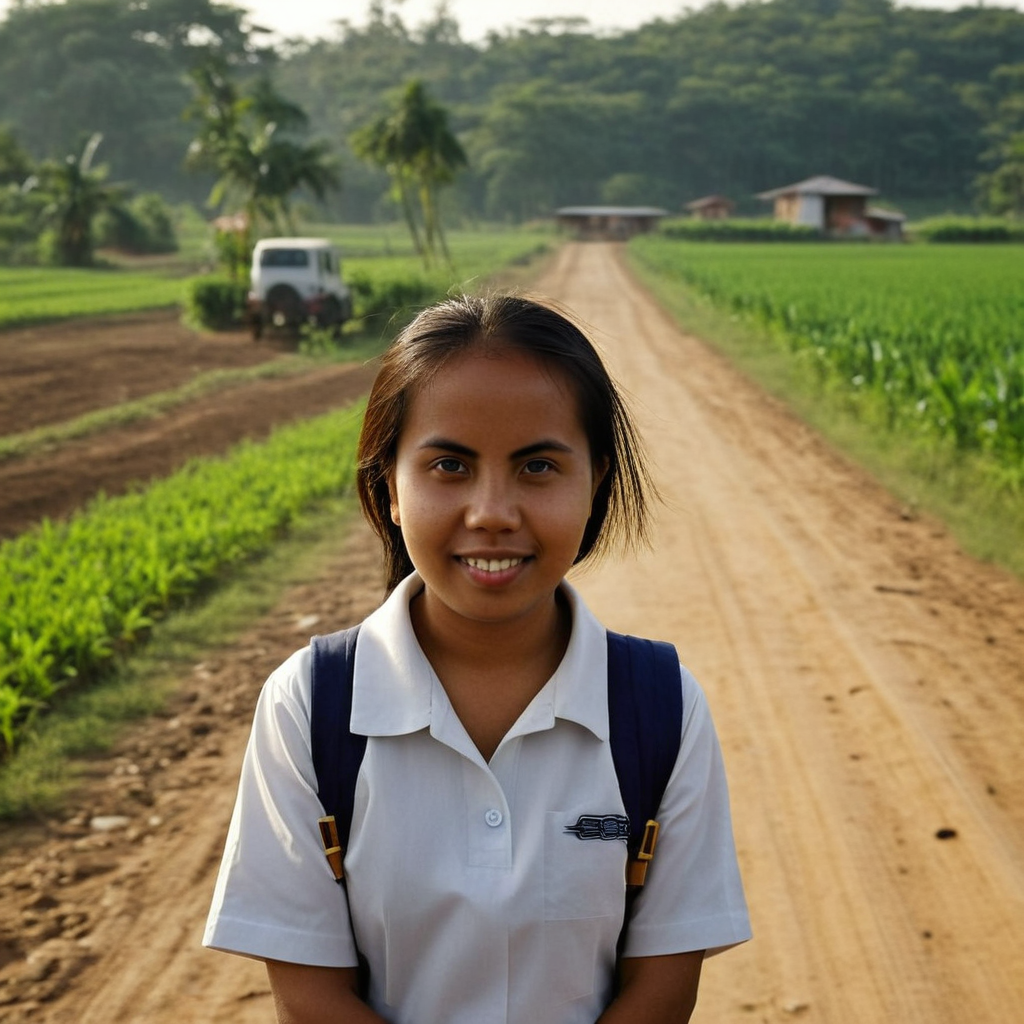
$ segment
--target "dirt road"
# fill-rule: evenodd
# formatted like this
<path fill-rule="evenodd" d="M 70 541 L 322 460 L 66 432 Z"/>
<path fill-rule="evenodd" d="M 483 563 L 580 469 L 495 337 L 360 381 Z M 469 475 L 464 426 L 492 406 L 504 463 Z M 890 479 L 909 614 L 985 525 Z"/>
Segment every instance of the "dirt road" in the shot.
<path fill-rule="evenodd" d="M 915 518 L 696 340 L 683 337 L 625 273 L 615 246 L 569 246 L 538 287 L 589 322 L 614 372 L 632 394 L 665 499 L 652 553 L 609 562 L 576 579 L 595 610 L 611 627 L 672 639 L 709 694 L 729 768 L 738 843 L 755 927 L 755 941 L 707 964 L 695 1021 L 861 1024 L 1010 1024 L 1024 1013 L 1024 588 L 999 572 L 968 560 L 936 524 Z M 342 625 L 371 608 L 380 591 L 363 531 L 357 529 L 317 581 L 294 593 L 236 649 L 215 653 L 195 670 L 189 694 L 169 719 L 145 726 L 116 755 L 93 765 L 95 777 L 70 822 L 50 824 L 49 837 L 21 856 L 6 855 L 0 893 L 0 1021 L 159 1024 L 271 1021 L 270 1001 L 259 965 L 197 950 L 253 696 L 265 672 L 310 632 Z M 124 814 L 128 827 L 97 833 L 87 822 L 96 814 Z"/>

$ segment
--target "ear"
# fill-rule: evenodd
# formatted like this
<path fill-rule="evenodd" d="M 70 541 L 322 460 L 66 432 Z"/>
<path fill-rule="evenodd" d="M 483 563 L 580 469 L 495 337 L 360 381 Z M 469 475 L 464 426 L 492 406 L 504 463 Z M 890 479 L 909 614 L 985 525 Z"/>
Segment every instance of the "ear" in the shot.
<path fill-rule="evenodd" d="M 399 527 L 401 526 L 400 517 L 400 513 L 395 484 L 394 471 L 392 470 L 387 477 L 387 484 L 389 495 L 390 515 L 393 523 Z"/>

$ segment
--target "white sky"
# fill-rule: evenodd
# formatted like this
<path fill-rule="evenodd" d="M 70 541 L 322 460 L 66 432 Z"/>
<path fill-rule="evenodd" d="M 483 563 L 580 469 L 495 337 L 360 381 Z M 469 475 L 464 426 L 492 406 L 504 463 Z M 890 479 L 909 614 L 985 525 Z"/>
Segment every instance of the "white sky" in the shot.
<path fill-rule="evenodd" d="M 539 17 L 585 16 L 596 31 L 635 27 L 658 17 L 673 18 L 687 6 L 703 7 L 701 0 L 451 0 L 450 8 L 460 26 L 463 38 L 473 41 L 483 39 L 488 31 L 524 25 L 529 19 Z M 332 36 L 334 32 L 332 22 L 342 17 L 358 25 L 365 21 L 368 0 L 233 0 L 252 11 L 257 22 L 285 36 Z M 403 0 L 397 7 L 407 25 L 415 26 L 428 19 L 436 6 L 436 0 Z M 951 9 L 966 5 L 963 0 L 900 0 L 903 5 Z M 989 5 L 1024 8 L 1024 0 L 999 0 Z M 11 0 L 0 0 L 0 17 L 11 5 Z"/>
<path fill-rule="evenodd" d="M 488 31 L 522 26 L 532 18 L 547 17 L 581 16 L 588 18 L 592 28 L 603 31 L 633 28 L 659 17 L 672 19 L 686 8 L 705 6 L 701 0 L 450 0 L 449 7 L 460 26 L 462 38 L 473 41 L 484 39 Z M 343 17 L 357 25 L 365 22 L 368 0 L 234 0 L 252 11 L 256 21 L 285 35 L 303 35 L 309 37 L 333 35 L 332 21 Z M 398 10 L 407 25 L 414 26 L 428 19 L 436 8 L 437 0 L 391 0 L 388 6 Z M 967 5 L 964 0 L 900 0 L 901 5 L 953 9 Z M 1024 0 L 1000 0 L 989 5 L 1024 8 Z"/>

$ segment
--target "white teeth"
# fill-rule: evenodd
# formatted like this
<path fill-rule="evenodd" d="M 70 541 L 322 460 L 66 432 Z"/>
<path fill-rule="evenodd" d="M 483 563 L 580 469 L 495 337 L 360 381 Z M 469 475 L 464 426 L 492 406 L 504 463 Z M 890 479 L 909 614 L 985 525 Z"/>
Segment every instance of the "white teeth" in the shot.
<path fill-rule="evenodd" d="M 474 568 L 489 572 L 497 572 L 505 570 L 518 565 L 524 560 L 522 558 L 488 559 L 466 557 L 463 559 L 466 564 Z"/>

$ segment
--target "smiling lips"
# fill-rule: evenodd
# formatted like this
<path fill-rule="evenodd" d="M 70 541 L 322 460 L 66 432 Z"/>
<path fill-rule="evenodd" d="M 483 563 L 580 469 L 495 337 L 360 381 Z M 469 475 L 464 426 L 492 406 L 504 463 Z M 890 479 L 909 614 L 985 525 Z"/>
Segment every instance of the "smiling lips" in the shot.
<path fill-rule="evenodd" d="M 464 557 L 460 560 L 470 567 L 484 572 L 495 573 L 505 571 L 518 566 L 524 561 L 523 557 L 491 559 L 472 557 Z"/>

